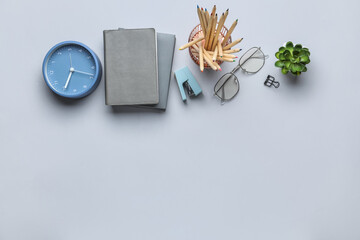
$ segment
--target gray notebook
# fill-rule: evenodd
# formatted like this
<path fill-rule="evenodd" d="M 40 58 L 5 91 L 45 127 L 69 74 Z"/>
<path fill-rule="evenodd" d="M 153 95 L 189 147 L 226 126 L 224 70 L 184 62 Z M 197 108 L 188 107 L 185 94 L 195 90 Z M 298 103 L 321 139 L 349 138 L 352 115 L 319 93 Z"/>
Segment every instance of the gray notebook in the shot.
<path fill-rule="evenodd" d="M 127 105 L 150 104 L 159 104 L 158 77 L 157 54 L 157 42 L 155 29 L 130 29 L 104 30 L 104 48 L 105 70 L 105 96 L 107 105 Z"/>
<path fill-rule="evenodd" d="M 174 52 L 176 39 L 174 34 L 157 33 L 157 44 L 158 66 L 158 71 L 159 93 L 159 103 L 155 105 L 149 105 L 147 106 L 143 105 L 139 107 L 152 108 L 157 109 L 165 111 L 167 106 L 168 96 L 169 91 L 170 81 L 172 77 L 172 68 Z"/>

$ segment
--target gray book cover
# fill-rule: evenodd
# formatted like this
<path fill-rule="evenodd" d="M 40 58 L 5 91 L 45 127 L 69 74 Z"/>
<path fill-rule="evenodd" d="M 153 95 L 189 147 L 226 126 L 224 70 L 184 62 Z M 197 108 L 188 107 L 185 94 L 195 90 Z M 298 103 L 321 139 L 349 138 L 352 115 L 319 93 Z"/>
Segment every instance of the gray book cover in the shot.
<path fill-rule="evenodd" d="M 148 29 L 130 29 L 104 30 L 104 48 L 105 70 L 105 97 L 106 105 L 128 105 L 151 104 L 159 104 L 157 50 L 157 39 L 155 29 L 150 28 Z"/>
<path fill-rule="evenodd" d="M 141 107 L 152 108 L 161 110 L 165 111 L 167 106 L 168 96 L 169 91 L 170 81 L 172 77 L 172 67 L 176 38 L 174 34 L 157 33 L 157 43 L 158 65 L 158 70 L 159 92 L 159 103 L 155 105 L 143 106 L 138 106 Z"/>

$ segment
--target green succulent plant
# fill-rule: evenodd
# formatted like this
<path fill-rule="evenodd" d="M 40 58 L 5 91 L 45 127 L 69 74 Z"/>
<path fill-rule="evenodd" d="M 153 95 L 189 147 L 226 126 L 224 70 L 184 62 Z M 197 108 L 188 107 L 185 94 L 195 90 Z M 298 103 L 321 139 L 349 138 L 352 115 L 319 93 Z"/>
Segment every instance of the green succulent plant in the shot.
<path fill-rule="evenodd" d="M 278 52 L 276 52 L 275 57 L 280 60 L 275 62 L 275 66 L 281 68 L 281 70 L 283 74 L 287 74 L 289 72 L 297 76 L 301 74 L 302 72 L 306 72 L 308 70 L 307 69 L 306 65 L 310 63 L 310 53 L 308 48 L 303 48 L 301 44 L 296 44 L 294 47 L 294 44 L 290 41 L 285 44 L 285 46 L 280 47 Z"/>

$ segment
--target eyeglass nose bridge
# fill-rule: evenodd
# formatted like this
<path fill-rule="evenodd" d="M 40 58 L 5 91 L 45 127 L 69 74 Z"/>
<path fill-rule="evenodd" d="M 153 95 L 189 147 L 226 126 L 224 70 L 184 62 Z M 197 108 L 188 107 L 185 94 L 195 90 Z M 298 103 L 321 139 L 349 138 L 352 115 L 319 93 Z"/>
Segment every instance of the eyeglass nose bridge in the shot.
<path fill-rule="evenodd" d="M 239 70 L 241 68 L 240 63 L 239 61 L 239 63 L 231 72 L 232 74 L 236 74 L 234 73 Z"/>

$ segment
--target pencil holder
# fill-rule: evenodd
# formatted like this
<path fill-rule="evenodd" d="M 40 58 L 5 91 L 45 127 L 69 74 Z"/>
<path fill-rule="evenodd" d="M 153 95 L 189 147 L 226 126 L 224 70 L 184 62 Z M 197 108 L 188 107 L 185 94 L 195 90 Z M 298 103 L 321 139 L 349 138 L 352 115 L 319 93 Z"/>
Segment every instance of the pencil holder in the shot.
<path fill-rule="evenodd" d="M 202 32 L 201 24 L 199 24 L 192 30 L 189 36 L 188 42 L 190 42 L 199 37 L 199 36 Z M 198 65 L 200 65 L 199 58 L 199 57 L 194 47 L 192 46 L 190 47 L 189 48 L 189 53 L 193 61 Z M 228 29 L 224 26 L 223 26 L 220 32 L 222 38 L 224 38 L 228 31 Z M 232 41 L 231 35 L 228 40 L 224 46 L 225 46 L 231 43 Z M 210 68 L 210 67 L 205 60 L 204 63 L 204 68 Z M 222 61 L 217 60 L 217 62 L 219 65 L 224 62 Z"/>

